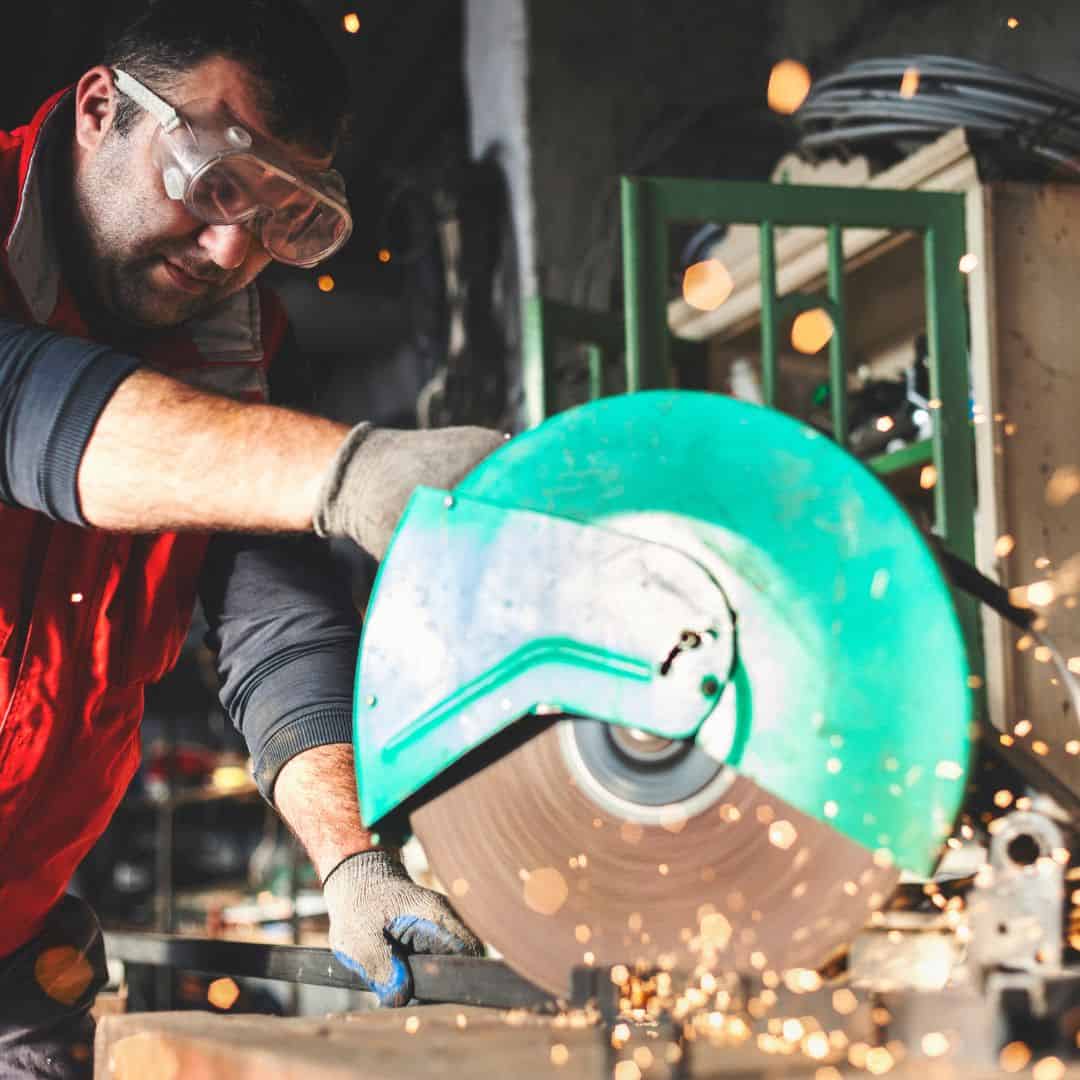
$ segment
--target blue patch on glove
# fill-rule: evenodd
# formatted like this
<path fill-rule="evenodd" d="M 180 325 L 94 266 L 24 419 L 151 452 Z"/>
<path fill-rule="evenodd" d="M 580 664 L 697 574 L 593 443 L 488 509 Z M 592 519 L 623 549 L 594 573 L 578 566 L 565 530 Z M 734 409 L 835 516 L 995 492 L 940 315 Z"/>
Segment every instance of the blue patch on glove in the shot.
<path fill-rule="evenodd" d="M 430 954 L 461 954 L 469 951 L 469 945 L 451 930 L 430 920 L 409 914 L 403 914 L 396 917 L 389 925 L 388 932 L 393 939 L 405 946 L 412 952 Z"/>
<path fill-rule="evenodd" d="M 391 978 L 382 983 L 377 982 L 369 977 L 362 966 L 346 954 L 335 949 L 332 954 L 346 967 L 362 978 L 369 988 L 377 997 L 381 1007 L 398 1007 L 406 1005 L 412 996 L 412 984 L 410 971 L 403 957 L 395 953 L 391 956 L 392 969 Z"/>

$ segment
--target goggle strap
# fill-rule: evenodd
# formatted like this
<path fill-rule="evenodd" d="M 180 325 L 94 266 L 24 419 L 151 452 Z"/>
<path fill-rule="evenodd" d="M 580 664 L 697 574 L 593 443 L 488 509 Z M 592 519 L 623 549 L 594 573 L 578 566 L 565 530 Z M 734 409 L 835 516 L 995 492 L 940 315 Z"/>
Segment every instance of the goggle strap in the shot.
<path fill-rule="evenodd" d="M 115 83 L 118 90 L 134 101 L 157 120 L 166 133 L 173 131 L 183 122 L 174 108 L 138 81 L 120 69 L 113 69 Z"/>

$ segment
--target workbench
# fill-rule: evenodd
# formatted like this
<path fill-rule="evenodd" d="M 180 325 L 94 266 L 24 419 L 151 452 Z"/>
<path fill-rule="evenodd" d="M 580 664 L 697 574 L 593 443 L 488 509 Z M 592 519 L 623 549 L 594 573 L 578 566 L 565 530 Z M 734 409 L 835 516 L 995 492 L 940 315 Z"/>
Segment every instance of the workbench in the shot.
<path fill-rule="evenodd" d="M 225 1017 L 196 1012 L 106 1016 L 98 1026 L 95 1080 L 213 1080 L 220 1077 L 230 1080 L 384 1080 L 493 1077 L 502 1080 L 652 1080 L 673 1074 L 663 1066 L 634 1071 L 631 1058 L 618 1073 L 611 1065 L 597 1026 L 577 1012 L 549 1018 L 524 1012 L 451 1005 L 436 1005 L 296 1020 L 251 1016 Z M 829 1058 L 814 1062 L 802 1055 L 765 1054 L 751 1040 L 739 1046 L 717 1047 L 699 1039 L 693 1043 L 684 1080 L 742 1077 L 814 1077 L 819 1080 L 869 1076 L 840 1060 L 830 1069 Z M 898 1063 L 887 1072 L 890 1077 L 926 1080 L 982 1080 L 1003 1075 L 997 1067 L 964 1067 L 919 1056 Z M 1080 1067 L 1072 1065 L 1059 1074 L 1061 1080 L 1080 1079 Z M 1031 1066 L 1015 1076 L 1033 1076 Z"/>

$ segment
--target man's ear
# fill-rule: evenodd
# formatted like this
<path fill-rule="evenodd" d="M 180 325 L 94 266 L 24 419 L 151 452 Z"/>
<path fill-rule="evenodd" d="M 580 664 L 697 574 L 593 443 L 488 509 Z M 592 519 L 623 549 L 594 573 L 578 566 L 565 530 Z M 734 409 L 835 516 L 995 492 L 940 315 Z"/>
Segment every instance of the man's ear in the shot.
<path fill-rule="evenodd" d="M 99 64 L 86 72 L 79 80 L 75 88 L 75 137 L 79 145 L 86 151 L 93 151 L 101 144 L 112 125 L 115 117 L 118 92 L 115 87 L 112 74 L 109 68 Z"/>

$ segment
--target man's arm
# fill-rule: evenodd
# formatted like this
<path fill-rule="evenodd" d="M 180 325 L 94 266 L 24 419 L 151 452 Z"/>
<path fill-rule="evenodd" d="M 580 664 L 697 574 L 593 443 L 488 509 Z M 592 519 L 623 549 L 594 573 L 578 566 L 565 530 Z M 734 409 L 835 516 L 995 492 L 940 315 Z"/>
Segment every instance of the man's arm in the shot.
<path fill-rule="evenodd" d="M 166 376 L 138 368 L 139 361 L 99 345 L 0 318 L 0 499 L 80 525 L 143 532 L 177 529 L 272 532 L 307 531 L 347 538 L 381 559 L 401 513 L 417 484 L 450 489 L 502 441 L 497 432 L 471 427 L 396 432 L 362 423 L 351 429 L 331 421 L 274 406 L 242 403 L 197 390 Z"/>
<path fill-rule="evenodd" d="M 304 846 L 322 882 L 348 856 L 372 848 L 372 835 L 361 824 L 353 752 L 350 744 L 330 744 L 310 749 L 290 759 L 280 770 L 274 789 L 274 800 L 278 811 Z"/>
<path fill-rule="evenodd" d="M 320 480 L 350 429 L 324 419 L 266 405 L 246 404 L 199 390 L 140 366 L 139 359 L 91 342 L 0 317 L 0 499 L 82 525 L 133 531 L 159 531 L 170 527 L 251 531 L 310 531 Z"/>
<path fill-rule="evenodd" d="M 252 531 L 309 531 L 321 481 L 349 429 L 343 424 L 269 405 L 244 403 L 207 393 L 156 372 L 140 369 L 121 382 L 102 411 L 84 451 L 78 473 L 78 498 L 88 524 L 117 531 L 155 531 L 167 529 L 200 529 Z"/>
<path fill-rule="evenodd" d="M 342 577 L 336 570 L 324 544 L 309 536 L 220 536 L 212 539 L 200 580 L 200 594 L 210 630 L 208 642 L 217 654 L 223 708 L 249 745 L 257 784 L 303 843 L 322 881 L 343 859 L 372 845 L 360 822 L 352 748 L 352 701 L 360 622 Z"/>

